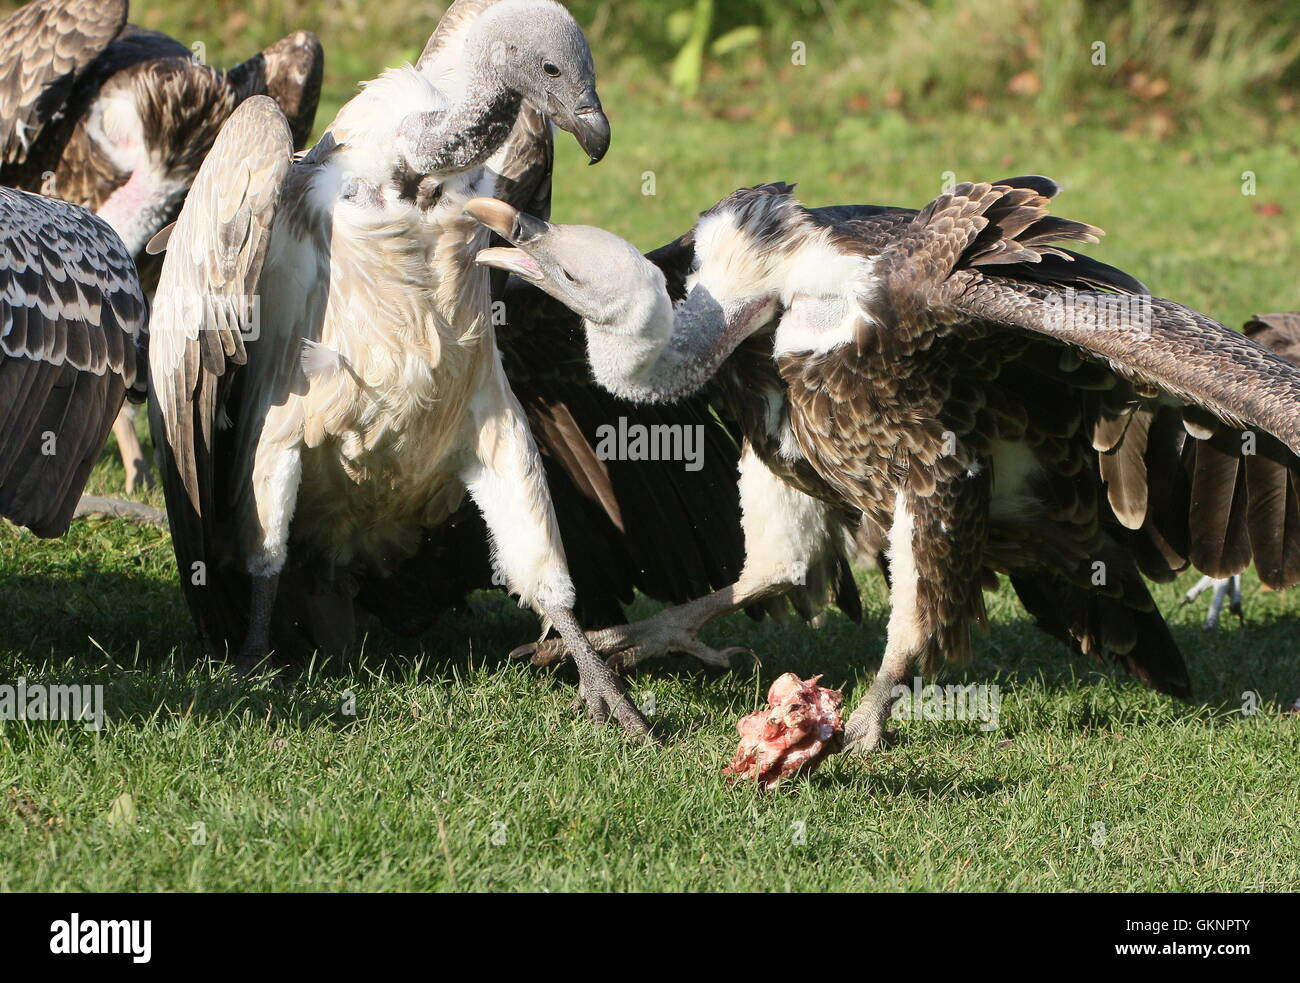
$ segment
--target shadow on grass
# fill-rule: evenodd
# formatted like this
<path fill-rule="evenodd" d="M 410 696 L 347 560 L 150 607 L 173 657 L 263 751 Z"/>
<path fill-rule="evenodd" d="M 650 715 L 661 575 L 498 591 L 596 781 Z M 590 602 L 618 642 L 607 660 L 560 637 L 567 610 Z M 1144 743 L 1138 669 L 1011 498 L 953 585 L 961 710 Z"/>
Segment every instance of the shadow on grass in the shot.
<path fill-rule="evenodd" d="M 356 654 L 283 669 L 275 684 L 238 682 L 221 669 L 203 668 L 202 650 L 176 584 L 146 571 L 81 567 L 64 573 L 7 575 L 2 589 L 8 616 L 0 621 L 0 653 L 27 653 L 25 662 L 49 662 L 47 673 L 24 670 L 35 682 L 103 682 L 109 714 L 117 721 L 139 720 L 162 712 L 224 717 L 251 712 L 305 727 L 328 717 L 339 728 L 357 720 L 340 712 L 341 694 L 349 682 L 392 676 L 453 687 L 461 669 L 500 669 L 513 648 L 538 636 L 537 618 L 499 593 L 475 593 L 463 608 L 444 613 L 430 630 L 416 637 L 398 636 L 372 621 L 364 622 Z M 1073 654 L 1025 621 L 999 621 L 977 636 L 973 665 L 940 682 L 995 683 L 1008 693 L 1020 689 L 1086 694 L 1051 722 L 1086 731 L 1125 728 L 1159 715 L 1168 719 L 1241 720 L 1242 693 L 1255 693 L 1261 701 L 1289 702 L 1300 688 L 1300 625 L 1286 616 L 1211 633 L 1183 623 L 1171 627 L 1192 671 L 1199 700 L 1186 704 L 1145 691 L 1121 670 Z M 868 615 L 860 627 L 834 612 L 820 629 L 735 615 L 705 630 L 705 639 L 716 646 L 746 645 L 761 661 L 736 665 L 729 676 L 681 656 L 646 663 L 628 675 L 633 692 L 662 680 L 699 682 L 694 696 L 711 711 L 678 720 L 659 720 L 658 733 L 666 743 L 675 744 L 737 709 L 738 690 L 761 693 L 781 673 L 824 674 L 823 684 L 844 690 L 848 707 L 874 674 L 884 642 L 884 617 Z M 563 665 L 533 672 L 552 673 L 566 686 L 576 685 L 576 672 Z M 630 614 L 643 618 L 659 606 L 642 599 Z M 1041 712 L 1024 721 L 1030 729 L 1046 722 Z M 716 685 L 723 678 L 735 679 L 735 685 Z"/>

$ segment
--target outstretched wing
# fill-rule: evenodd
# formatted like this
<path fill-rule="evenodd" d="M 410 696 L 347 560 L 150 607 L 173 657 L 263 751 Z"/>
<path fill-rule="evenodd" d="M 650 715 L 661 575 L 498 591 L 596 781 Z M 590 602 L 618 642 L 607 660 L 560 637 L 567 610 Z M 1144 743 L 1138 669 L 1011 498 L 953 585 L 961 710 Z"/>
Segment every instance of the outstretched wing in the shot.
<path fill-rule="evenodd" d="M 1114 509 L 1134 532 L 1144 571 L 1155 579 L 1166 580 L 1189 563 L 1217 578 L 1237 574 L 1253 561 L 1262 582 L 1277 589 L 1300 582 L 1300 460 L 1277 439 L 1263 432 L 1241 432 L 1200 416 L 1185 420 L 1188 410 L 1163 400 L 1135 398 L 1100 424 L 1098 443 L 1113 505 L 1118 497 L 1125 508 Z M 1292 362 L 1300 361 L 1300 316 L 1293 314 L 1258 315 L 1244 325 L 1244 335 Z"/>
<path fill-rule="evenodd" d="M 128 389 L 137 383 L 137 343 L 145 324 L 146 310 L 135 268 L 120 239 L 106 223 L 80 207 L 0 187 L 0 514 L 46 537 L 65 532 L 81 492 Z"/>
<path fill-rule="evenodd" d="M 1045 199 L 1023 200 L 1023 193 L 988 185 L 962 185 L 919 214 L 912 233 L 923 235 L 925 225 L 934 225 L 939 245 L 922 281 L 907 284 L 893 296 L 864 298 L 864 307 L 874 315 L 909 317 L 920 310 L 914 299 L 922 296 L 938 321 L 1000 326 L 1056 342 L 1073 354 L 1104 365 L 1124 384 L 1101 409 L 1094 434 L 1112 510 L 1122 524 L 1142 534 L 1130 545 L 1147 575 L 1165 580 L 1189 561 L 1215 576 L 1242 570 L 1254 555 L 1264 582 L 1280 587 L 1300 580 L 1300 547 L 1297 516 L 1288 476 L 1300 447 L 1300 369 L 1254 341 L 1197 312 L 1169 300 L 1130 293 L 1081 288 L 1017 275 L 1017 271 L 1064 260 L 1054 242 L 1097 234 L 1100 230 L 1045 215 Z"/>
<path fill-rule="evenodd" d="M 24 163 L 47 124 L 57 118 L 78 79 L 125 26 L 128 12 L 128 0 L 38 0 L 20 8 L 0 23 L 0 168 Z"/>
<path fill-rule="evenodd" d="M 1230 427 L 1259 429 L 1280 438 L 1293 452 L 1300 453 L 1300 370 L 1266 348 L 1206 316 L 1169 300 L 1080 291 L 1066 295 L 969 271 L 952 277 L 953 305 L 972 318 L 1008 325 L 1052 337 L 1105 364 L 1144 392 L 1160 392 L 1209 413 Z"/>
<path fill-rule="evenodd" d="M 236 368 L 246 363 L 252 341 L 250 312 L 258 297 L 259 282 L 281 193 L 292 164 L 293 143 L 289 125 L 273 99 L 257 95 L 242 103 L 227 121 L 202 166 L 169 237 L 151 324 L 149 372 L 151 417 L 181 581 L 195 617 L 210 640 L 238 636 L 241 616 L 228 592 L 207 589 L 216 572 L 212 559 L 214 513 L 223 505 L 214 458 L 227 397 Z"/>

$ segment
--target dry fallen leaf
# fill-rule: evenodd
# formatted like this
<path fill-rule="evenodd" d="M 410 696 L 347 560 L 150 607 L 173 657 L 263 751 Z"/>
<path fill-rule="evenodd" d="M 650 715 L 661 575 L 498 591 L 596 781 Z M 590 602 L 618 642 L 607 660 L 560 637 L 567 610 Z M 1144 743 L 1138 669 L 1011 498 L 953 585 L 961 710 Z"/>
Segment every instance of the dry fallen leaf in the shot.
<path fill-rule="evenodd" d="M 130 793 L 122 793 L 111 803 L 107 813 L 107 818 L 110 825 L 118 829 L 122 829 L 134 826 L 137 818 L 136 804 Z"/>

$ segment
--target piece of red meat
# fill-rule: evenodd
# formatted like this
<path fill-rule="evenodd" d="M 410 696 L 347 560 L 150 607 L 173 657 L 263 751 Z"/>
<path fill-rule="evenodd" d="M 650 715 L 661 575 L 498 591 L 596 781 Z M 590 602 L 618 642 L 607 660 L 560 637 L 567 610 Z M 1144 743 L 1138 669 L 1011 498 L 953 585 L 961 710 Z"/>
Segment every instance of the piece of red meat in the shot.
<path fill-rule="evenodd" d="M 737 725 L 741 740 L 735 755 L 723 772 L 734 780 L 741 778 L 754 778 L 765 788 L 772 788 L 784 778 L 801 771 L 811 772 L 828 756 L 842 748 L 843 723 L 840 710 L 843 697 L 841 692 L 819 686 L 820 674 L 805 681 L 793 673 L 786 673 L 773 682 L 768 692 L 768 708 L 745 716 Z"/>

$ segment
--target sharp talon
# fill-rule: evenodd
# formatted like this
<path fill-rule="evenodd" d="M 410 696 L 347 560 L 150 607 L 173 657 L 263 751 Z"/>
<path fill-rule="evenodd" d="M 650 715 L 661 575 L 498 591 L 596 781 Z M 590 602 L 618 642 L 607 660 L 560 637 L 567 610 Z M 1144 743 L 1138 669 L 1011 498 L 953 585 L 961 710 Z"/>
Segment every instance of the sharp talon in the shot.
<path fill-rule="evenodd" d="M 745 646 L 734 646 L 725 649 L 720 653 L 727 661 L 729 666 L 734 665 L 734 660 L 743 656 L 748 659 L 752 667 L 757 667 L 761 666 L 761 659 L 756 651 Z"/>
<path fill-rule="evenodd" d="M 284 667 L 269 654 L 261 656 L 247 656 L 237 657 L 231 664 L 231 673 L 233 678 L 239 682 L 248 683 L 264 681 L 271 685 L 279 685 L 281 681 L 279 675 L 279 670 Z"/>
<path fill-rule="evenodd" d="M 875 747 L 870 746 L 864 737 L 857 740 L 845 743 L 841 753 L 849 756 L 864 757 L 868 755 L 875 750 Z"/>
<path fill-rule="evenodd" d="M 568 654 L 561 640 L 549 639 L 543 641 L 521 645 L 510 652 L 509 658 L 513 660 L 528 659 L 533 666 L 546 667 L 563 660 Z"/>

